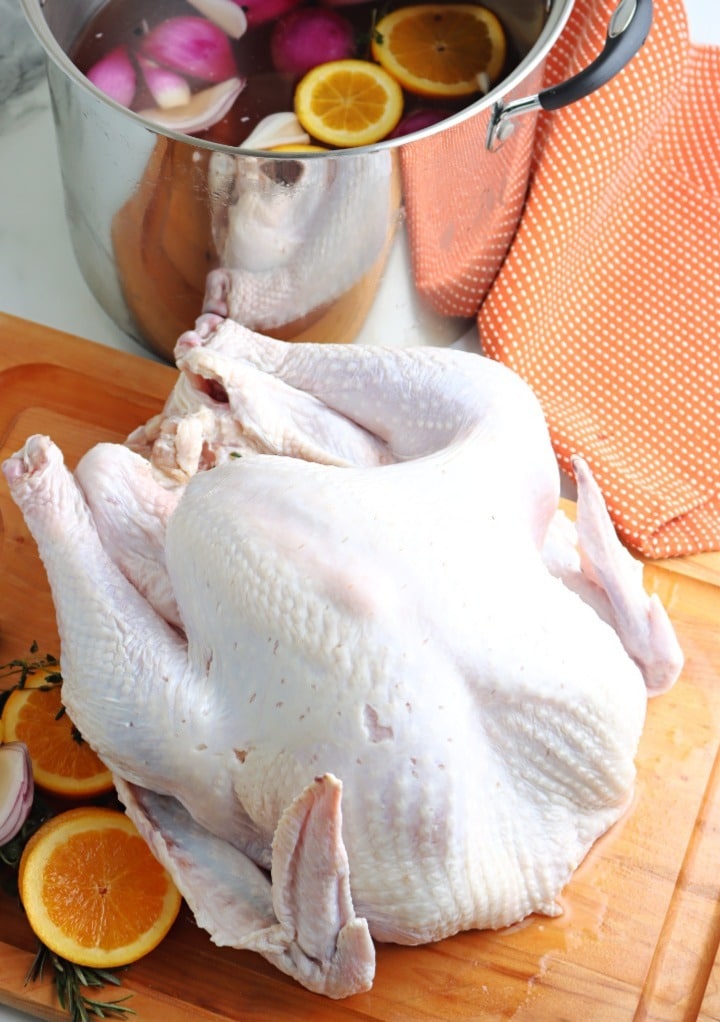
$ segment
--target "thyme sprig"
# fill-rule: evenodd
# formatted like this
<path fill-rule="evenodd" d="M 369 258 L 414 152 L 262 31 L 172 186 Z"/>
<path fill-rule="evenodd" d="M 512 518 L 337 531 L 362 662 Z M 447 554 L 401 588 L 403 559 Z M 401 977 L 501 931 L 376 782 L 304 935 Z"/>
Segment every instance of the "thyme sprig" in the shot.
<path fill-rule="evenodd" d="M 40 688 L 49 688 L 54 685 L 62 682 L 58 661 L 56 657 L 49 653 L 36 657 L 39 648 L 37 642 L 32 642 L 29 652 L 31 659 L 14 659 L 5 664 L 0 664 L 0 681 L 7 678 L 16 678 L 15 683 L 7 687 L 0 686 L 0 715 L 11 692 L 17 688 L 25 688 L 28 678 L 41 671 L 46 671 L 45 684 Z"/>
<path fill-rule="evenodd" d="M 7 677 L 17 676 L 18 680 L 15 684 L 0 691 L 0 715 L 11 692 L 18 688 L 25 688 L 29 677 L 40 671 L 46 671 L 44 683 L 36 687 L 42 691 L 48 691 L 54 686 L 62 683 L 62 676 L 59 669 L 53 670 L 59 665 L 57 660 L 51 653 L 34 660 L 15 659 L 6 664 L 0 666 L 0 680 Z M 72 739 L 81 745 L 84 740 L 79 730 L 73 725 L 72 732 Z M 56 715 L 55 720 L 59 719 L 65 715 L 67 709 L 62 705 Z M 37 653 L 38 647 L 34 641 L 30 649 L 31 654 Z"/>
<path fill-rule="evenodd" d="M 135 1011 L 124 1003 L 131 995 L 111 1000 L 99 1000 L 85 992 L 102 988 L 107 985 L 120 986 L 122 982 L 112 970 L 84 967 L 73 963 L 51 951 L 45 944 L 39 942 L 37 952 L 26 978 L 26 983 L 38 981 L 42 979 L 46 967 L 52 968 L 54 982 L 60 1006 L 67 1012 L 72 1022 L 89 1022 L 91 1016 L 98 1018 L 125 1018 L 129 1015 L 134 1015 Z"/>
<path fill-rule="evenodd" d="M 363 54 L 369 59 L 372 41 L 382 46 L 384 40 L 382 34 L 377 29 L 377 23 L 389 12 L 389 7 L 385 2 L 379 6 L 374 7 L 371 12 L 371 20 L 368 30 L 356 33 L 356 44 L 357 52 Z"/>

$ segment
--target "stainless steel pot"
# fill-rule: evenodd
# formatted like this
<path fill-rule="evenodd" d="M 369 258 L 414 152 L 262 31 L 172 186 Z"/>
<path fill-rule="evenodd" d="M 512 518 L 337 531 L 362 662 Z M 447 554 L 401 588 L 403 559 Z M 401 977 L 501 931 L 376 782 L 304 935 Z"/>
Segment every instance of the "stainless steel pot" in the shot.
<path fill-rule="evenodd" d="M 176 339 L 203 310 L 226 315 L 262 332 L 284 339 L 413 345 L 450 343 L 460 337 L 482 302 L 506 254 L 519 220 L 527 187 L 537 110 L 555 109 L 583 97 L 613 77 L 642 45 L 652 22 L 652 0 L 621 0 L 611 19 L 604 50 L 588 68 L 560 86 L 540 91 L 545 60 L 571 14 L 574 0 L 485 0 L 500 16 L 520 58 L 515 70 L 488 94 L 458 114 L 424 131 L 369 147 L 292 156 L 237 149 L 159 129 L 105 97 L 78 72 L 68 56 L 82 28 L 105 0 L 21 0 L 27 18 L 45 51 L 69 227 L 79 267 L 99 303 L 124 331 L 169 360 Z"/>

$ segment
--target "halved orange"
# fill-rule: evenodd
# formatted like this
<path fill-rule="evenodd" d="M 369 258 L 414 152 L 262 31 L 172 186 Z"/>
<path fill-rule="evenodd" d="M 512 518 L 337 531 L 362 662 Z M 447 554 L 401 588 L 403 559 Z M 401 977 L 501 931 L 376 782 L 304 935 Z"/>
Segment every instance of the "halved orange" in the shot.
<path fill-rule="evenodd" d="M 89 745 L 82 738 L 61 704 L 61 683 L 45 684 L 47 674 L 40 673 L 26 679 L 25 687 L 15 689 L 8 698 L 2 713 L 5 741 L 20 741 L 27 745 L 31 757 L 35 784 L 44 792 L 62 797 L 83 800 L 97 797 L 113 789 L 112 775 Z"/>
<path fill-rule="evenodd" d="M 345 59 L 321 64 L 310 70 L 300 81 L 295 92 L 295 113 L 302 126 L 313 138 L 330 145 L 346 148 L 373 144 L 388 135 L 399 122 L 403 108 L 402 90 L 395 79 L 378 65 L 363 60 Z"/>
<path fill-rule="evenodd" d="M 470 4 L 429 4 L 402 7 L 381 18 L 375 26 L 371 47 L 373 57 L 408 91 L 428 97 L 461 97 L 485 90 L 484 79 L 491 84 L 499 77 L 505 61 L 506 43 L 504 30 L 496 15 L 482 6 Z"/>
<path fill-rule="evenodd" d="M 92 806 L 68 810 L 50 819 L 36 831 L 25 846 L 18 871 L 19 893 L 30 925 L 37 937 L 55 953 L 79 965 L 98 968 L 112 968 L 129 964 L 153 950 L 167 934 L 179 913 L 181 897 L 170 876 L 155 858 L 129 818 L 121 811 Z"/>

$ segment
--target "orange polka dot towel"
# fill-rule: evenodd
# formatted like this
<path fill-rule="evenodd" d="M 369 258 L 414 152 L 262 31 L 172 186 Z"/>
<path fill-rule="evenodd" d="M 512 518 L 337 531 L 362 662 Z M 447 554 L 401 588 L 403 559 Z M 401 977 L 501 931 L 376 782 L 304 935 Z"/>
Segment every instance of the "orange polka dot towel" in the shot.
<path fill-rule="evenodd" d="M 720 548 L 720 48 L 691 45 L 681 0 L 655 0 L 654 22 L 645 45 L 618 77 L 588 98 L 539 120 L 531 184 L 522 220 L 506 260 L 479 312 L 479 326 L 484 353 L 511 366 L 530 383 L 542 402 L 559 463 L 568 471 L 572 454 L 581 453 L 593 468 L 621 539 L 648 558 L 678 556 Z M 587 65 L 602 47 L 615 0 L 577 0 L 571 18 L 548 60 L 547 82 L 561 81 Z"/>

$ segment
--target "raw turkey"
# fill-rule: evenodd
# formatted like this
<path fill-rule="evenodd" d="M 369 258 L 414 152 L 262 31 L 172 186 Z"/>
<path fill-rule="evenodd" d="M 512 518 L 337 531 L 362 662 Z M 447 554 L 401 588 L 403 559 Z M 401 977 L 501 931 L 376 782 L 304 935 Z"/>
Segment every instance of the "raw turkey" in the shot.
<path fill-rule="evenodd" d="M 539 404 L 513 372 L 476 354 L 444 349 L 285 344 L 210 314 L 177 341 L 178 382 L 162 413 L 121 444 L 99 444 L 70 473 L 49 437 L 33 436 L 3 469 L 46 565 L 58 616 L 65 702 L 78 728 L 111 768 L 127 811 L 176 881 L 198 922 L 218 944 L 254 950 L 311 990 L 339 998 L 372 986 L 375 940 L 418 945 L 472 928 L 501 928 L 533 913 L 558 914 L 558 895 L 593 843 L 622 815 L 631 797 L 648 695 L 670 687 L 683 658 L 661 603 L 644 591 L 641 567 L 618 542 L 589 467 L 577 457 L 578 526 L 558 511 L 559 474 Z"/>

